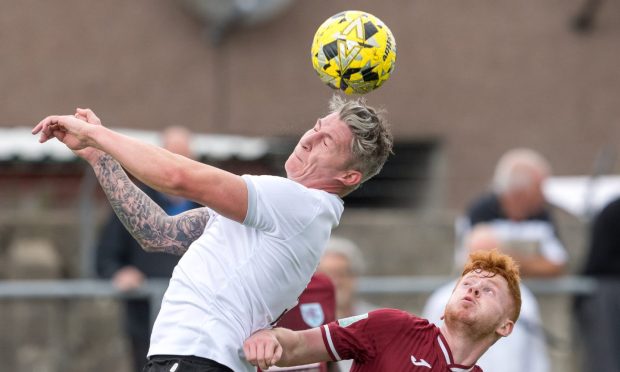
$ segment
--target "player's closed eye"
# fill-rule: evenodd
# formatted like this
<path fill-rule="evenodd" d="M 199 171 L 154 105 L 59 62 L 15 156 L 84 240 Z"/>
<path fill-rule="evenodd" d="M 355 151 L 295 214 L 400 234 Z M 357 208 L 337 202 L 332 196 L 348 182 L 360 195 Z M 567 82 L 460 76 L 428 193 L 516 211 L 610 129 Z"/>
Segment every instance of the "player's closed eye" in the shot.
<path fill-rule="evenodd" d="M 321 126 L 321 119 L 318 119 L 316 124 L 313 129 L 316 133 L 317 132 L 320 130 Z"/>

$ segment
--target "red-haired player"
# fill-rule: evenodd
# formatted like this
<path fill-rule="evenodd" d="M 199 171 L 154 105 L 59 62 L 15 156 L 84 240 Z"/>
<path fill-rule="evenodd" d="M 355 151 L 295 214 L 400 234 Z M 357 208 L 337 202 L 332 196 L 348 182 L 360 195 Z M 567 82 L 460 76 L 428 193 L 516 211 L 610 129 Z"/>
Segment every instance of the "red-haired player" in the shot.
<path fill-rule="evenodd" d="M 519 315 L 521 303 L 518 268 L 510 257 L 496 251 L 472 253 L 446 307 L 444 325 L 440 328 L 424 319 L 400 310 L 383 309 L 345 319 L 305 331 L 293 331 L 281 328 L 258 331 L 244 343 L 244 349 L 248 362 L 266 369 L 273 365 L 286 366 L 333 360 L 354 359 L 352 372 L 380 371 L 432 371 L 473 372 L 482 371 L 475 363 L 481 355 L 499 339 L 510 334 Z"/>

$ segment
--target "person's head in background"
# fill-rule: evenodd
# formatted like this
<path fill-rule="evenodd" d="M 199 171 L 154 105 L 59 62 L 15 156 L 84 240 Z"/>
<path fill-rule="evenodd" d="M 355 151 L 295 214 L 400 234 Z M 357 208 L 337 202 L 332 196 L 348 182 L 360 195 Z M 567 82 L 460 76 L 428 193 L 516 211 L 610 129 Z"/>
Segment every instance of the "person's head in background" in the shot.
<path fill-rule="evenodd" d="M 196 158 L 191 148 L 191 131 L 185 127 L 173 125 L 165 128 L 161 134 L 161 141 L 162 147 L 171 152 L 192 159 Z M 162 196 L 170 201 L 171 205 L 166 211 L 167 213 L 174 214 L 181 213 L 190 202 L 182 198 L 165 194 Z"/>
<path fill-rule="evenodd" d="M 193 159 L 194 155 L 191 149 L 191 132 L 187 128 L 179 126 L 170 126 L 163 130 L 161 135 L 162 147 L 169 151 Z"/>
<path fill-rule="evenodd" d="M 493 180 L 493 190 L 499 197 L 502 208 L 510 220 L 523 220 L 543 210 L 545 202 L 543 191 L 543 184 L 545 180 L 551 173 L 551 168 L 547 160 L 540 154 L 530 149 L 522 148 L 507 151 L 497 163 Z"/>
<path fill-rule="evenodd" d="M 487 252 L 492 250 L 503 251 L 503 244 L 491 226 L 487 224 L 482 223 L 474 226 L 463 238 L 463 255 L 458 257 L 455 262 L 455 272 L 460 273 L 465 265 L 467 258 L 471 253 L 485 251 Z"/>
<path fill-rule="evenodd" d="M 478 224 L 473 228 L 465 238 L 464 244 L 467 251 L 467 255 L 477 251 L 482 251 L 501 250 L 501 241 L 493 230 L 492 227 L 486 224 Z"/>
<path fill-rule="evenodd" d="M 336 295 L 337 317 L 342 318 L 354 315 L 356 298 L 357 286 L 357 278 L 364 272 L 365 268 L 364 260 L 360 251 L 356 244 L 350 240 L 340 237 L 332 236 L 320 261 L 317 271 L 325 274 L 329 276 L 333 282 L 336 290 Z"/>

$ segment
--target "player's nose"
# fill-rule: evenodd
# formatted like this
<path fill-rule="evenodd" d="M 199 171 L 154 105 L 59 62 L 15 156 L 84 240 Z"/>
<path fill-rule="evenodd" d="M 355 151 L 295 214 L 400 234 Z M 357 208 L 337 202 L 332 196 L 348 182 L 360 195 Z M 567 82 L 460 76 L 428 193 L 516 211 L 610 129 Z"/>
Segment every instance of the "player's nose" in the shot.
<path fill-rule="evenodd" d="M 309 138 L 312 135 L 308 135 L 301 139 L 300 144 L 303 150 L 308 151 L 310 151 L 312 148 L 312 143 Z"/>
<path fill-rule="evenodd" d="M 479 284 L 474 284 L 469 287 L 468 292 L 476 296 L 476 297 L 479 296 L 480 293 Z"/>
<path fill-rule="evenodd" d="M 310 133 L 302 138 L 301 143 L 302 148 L 307 151 L 310 151 L 315 145 L 321 141 L 322 134 L 319 132 L 314 132 Z"/>

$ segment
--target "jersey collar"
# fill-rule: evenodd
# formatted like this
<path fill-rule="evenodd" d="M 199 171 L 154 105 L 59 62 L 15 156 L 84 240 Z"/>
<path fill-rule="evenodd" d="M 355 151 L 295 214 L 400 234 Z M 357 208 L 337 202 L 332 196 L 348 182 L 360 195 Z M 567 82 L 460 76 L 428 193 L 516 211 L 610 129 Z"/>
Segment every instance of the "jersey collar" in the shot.
<path fill-rule="evenodd" d="M 440 331 L 437 337 L 437 342 L 444 356 L 446 364 L 451 372 L 470 372 L 474 370 L 475 364 L 471 366 L 465 366 L 454 363 L 452 354 L 448 344 L 443 335 L 442 335 Z"/>

